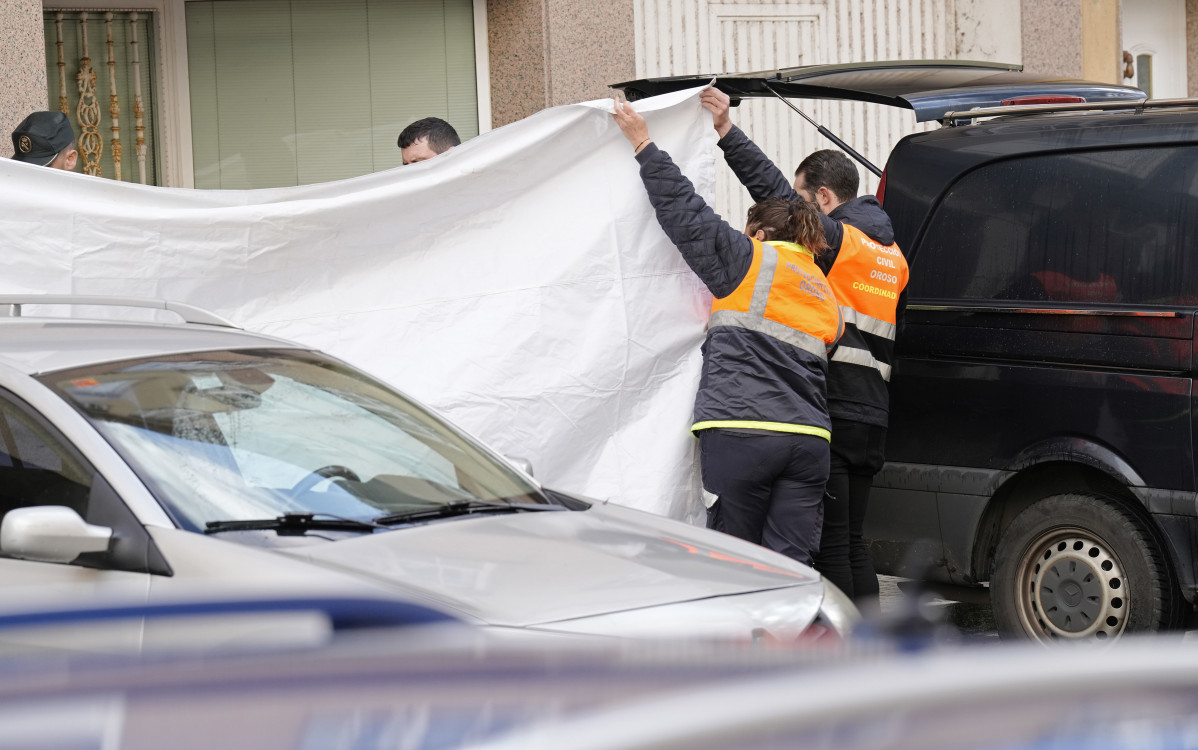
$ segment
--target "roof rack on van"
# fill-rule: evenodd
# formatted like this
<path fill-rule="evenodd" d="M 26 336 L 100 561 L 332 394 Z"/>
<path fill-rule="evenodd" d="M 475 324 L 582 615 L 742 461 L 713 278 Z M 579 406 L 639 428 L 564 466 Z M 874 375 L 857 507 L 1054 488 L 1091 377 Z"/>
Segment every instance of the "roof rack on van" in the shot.
<path fill-rule="evenodd" d="M 236 328 L 231 322 L 213 313 L 190 305 L 158 299 L 108 296 L 36 294 L 25 294 L 21 295 L 0 295 L 0 317 L 20 317 L 22 305 L 60 305 L 145 308 L 165 310 L 177 314 L 185 323 L 191 323 Z"/>
<path fill-rule="evenodd" d="M 1035 115 L 1053 113 L 1092 112 L 1102 111 L 1131 110 L 1136 114 L 1141 114 L 1147 110 L 1178 108 L 1198 108 L 1198 99 L 1193 98 L 1172 99 L 1066 103 L 1062 104 L 1041 104 L 1005 106 L 946 112 L 941 119 L 941 123 L 946 126 L 959 126 L 980 118 L 1001 116 L 1007 117 Z"/>

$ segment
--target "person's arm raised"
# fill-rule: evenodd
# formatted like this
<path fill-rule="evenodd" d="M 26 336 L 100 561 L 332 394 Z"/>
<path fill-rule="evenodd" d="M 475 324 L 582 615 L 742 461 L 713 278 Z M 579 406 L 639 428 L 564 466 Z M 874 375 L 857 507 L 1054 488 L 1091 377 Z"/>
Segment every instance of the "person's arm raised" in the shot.
<path fill-rule="evenodd" d="M 651 140 L 644 119 L 628 103 L 615 101 L 613 117 L 628 141 L 635 149 L 641 177 L 660 226 L 677 248 L 688 265 L 717 298 L 726 296 L 736 289 L 748 271 L 752 261 L 753 249 L 751 240 L 719 217 L 696 192 L 692 184 L 681 172 L 666 152 L 659 149 Z"/>
<path fill-rule="evenodd" d="M 700 103 L 713 114 L 713 124 L 719 138 L 718 145 L 723 152 L 727 163 L 743 186 L 748 190 L 753 201 L 758 202 L 770 198 L 780 197 L 793 200 L 798 197 L 788 179 L 744 132 L 732 124 L 730 117 L 730 97 L 715 87 L 707 87 L 700 95 Z"/>

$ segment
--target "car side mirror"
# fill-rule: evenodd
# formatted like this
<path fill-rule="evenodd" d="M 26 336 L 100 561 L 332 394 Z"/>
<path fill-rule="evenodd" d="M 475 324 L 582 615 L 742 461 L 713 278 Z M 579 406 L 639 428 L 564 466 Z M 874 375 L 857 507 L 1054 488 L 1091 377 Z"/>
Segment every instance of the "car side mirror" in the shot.
<path fill-rule="evenodd" d="M 85 522 L 75 510 L 64 506 L 39 506 L 14 509 L 5 514 L 0 525 L 0 551 L 15 558 L 42 562 L 71 563 L 82 553 L 107 552 L 113 532 L 111 528 L 92 525 Z"/>

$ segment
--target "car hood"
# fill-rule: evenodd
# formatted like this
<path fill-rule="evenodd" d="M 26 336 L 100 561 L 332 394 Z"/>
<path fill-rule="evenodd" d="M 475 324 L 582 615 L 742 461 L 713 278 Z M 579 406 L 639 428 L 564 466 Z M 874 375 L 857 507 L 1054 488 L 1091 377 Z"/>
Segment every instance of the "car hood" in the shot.
<path fill-rule="evenodd" d="M 585 511 L 536 512 L 451 519 L 333 543 L 277 551 L 309 562 L 420 593 L 495 625 L 527 626 L 661 605 L 791 586 L 813 586 L 813 597 L 823 590 L 817 573 L 810 568 L 742 540 L 619 506 L 598 504 Z"/>

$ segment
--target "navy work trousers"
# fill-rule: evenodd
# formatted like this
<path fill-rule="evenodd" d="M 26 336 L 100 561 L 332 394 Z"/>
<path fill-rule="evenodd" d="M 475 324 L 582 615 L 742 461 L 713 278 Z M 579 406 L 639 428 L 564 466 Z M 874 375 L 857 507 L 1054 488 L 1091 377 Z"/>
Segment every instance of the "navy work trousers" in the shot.
<path fill-rule="evenodd" d="M 885 427 L 850 421 L 833 419 L 830 470 L 821 543 L 815 562 L 816 569 L 835 585 L 856 601 L 876 603 L 879 593 L 878 580 L 863 535 L 863 527 L 874 476 L 883 466 L 886 431 Z"/>
<path fill-rule="evenodd" d="M 829 470 L 829 442 L 821 437 L 788 433 L 711 428 L 700 431 L 700 457 L 704 488 L 719 498 L 708 510 L 708 527 L 763 546 L 810 566 L 819 547 L 823 509 L 822 499 Z"/>

